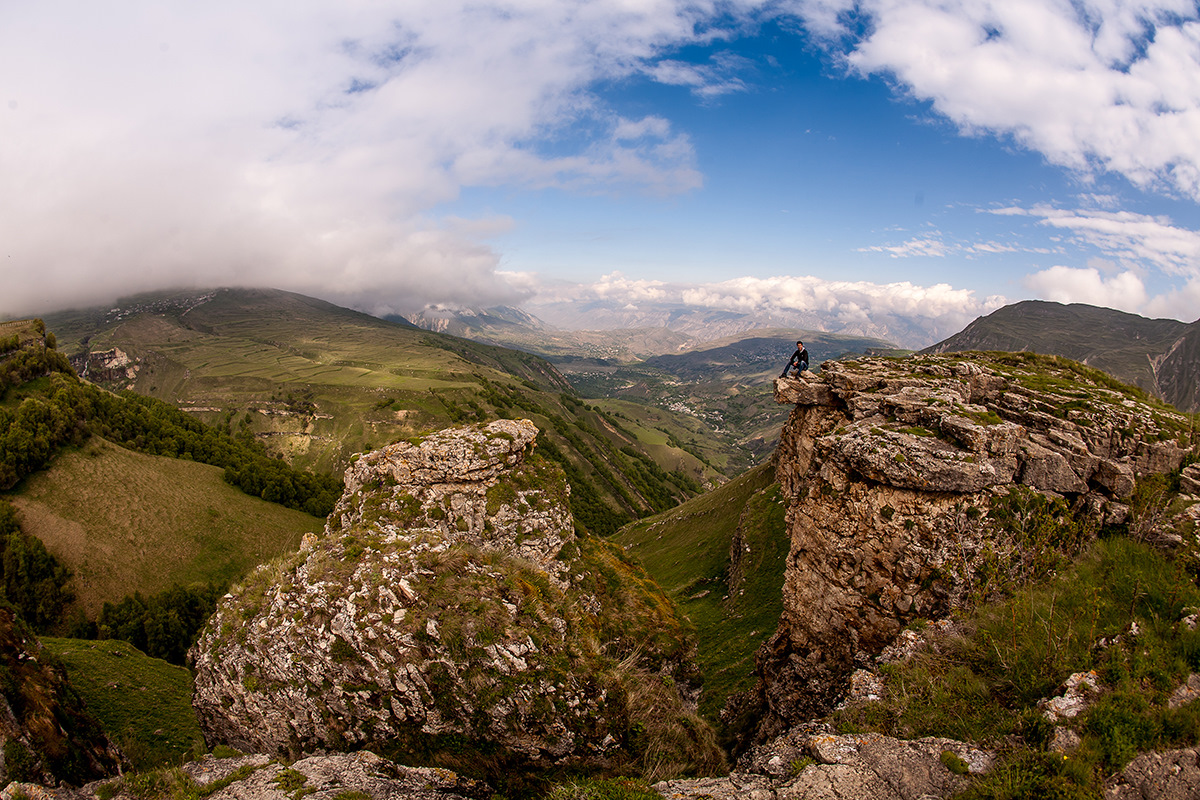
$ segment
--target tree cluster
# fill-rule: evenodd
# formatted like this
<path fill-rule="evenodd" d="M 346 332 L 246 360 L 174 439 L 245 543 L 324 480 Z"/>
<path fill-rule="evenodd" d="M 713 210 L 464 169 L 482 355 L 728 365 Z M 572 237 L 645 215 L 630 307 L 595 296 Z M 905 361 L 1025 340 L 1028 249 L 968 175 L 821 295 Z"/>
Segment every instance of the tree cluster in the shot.
<path fill-rule="evenodd" d="M 343 487 L 337 478 L 297 470 L 270 456 L 262 446 L 251 439 L 231 436 L 229 432 L 201 423 L 166 402 L 133 394 L 114 395 L 78 381 L 68 361 L 55 351 L 42 347 L 29 347 L 0 364 L 0 400 L 9 388 L 49 374 L 49 386 L 23 399 L 15 409 L 0 407 L 0 489 L 10 488 L 27 475 L 46 466 L 61 446 L 80 443 L 92 433 L 142 453 L 191 459 L 224 468 L 226 480 L 246 493 L 318 516 L 327 516 L 340 496 Z"/>
<path fill-rule="evenodd" d="M 120 639 L 130 642 L 148 655 L 181 665 L 185 664 L 186 654 L 202 626 L 215 609 L 217 602 L 226 590 L 226 586 L 210 583 L 203 586 L 188 587 L 176 586 L 149 597 L 136 593 L 115 604 L 105 603 L 97 622 L 88 621 L 78 611 L 67 632 L 74 638 L 97 639 Z M 0 602 L 12 607 L 23 621 L 40 635 L 63 629 L 68 605 L 74 600 L 70 570 L 43 546 L 42 541 L 21 531 L 15 508 L 8 501 L 0 499 Z"/>
<path fill-rule="evenodd" d="M 0 395 L 12 387 L 20 385 L 36 378 L 55 373 L 73 373 L 68 358 L 52 348 L 44 346 L 31 346 L 17 350 L 4 358 L 0 365 Z M 5 351 L 0 347 L 0 353 Z"/>
<path fill-rule="evenodd" d="M 211 583 L 189 587 L 177 585 L 149 597 L 136 593 L 115 604 L 106 602 L 96 623 L 77 620 L 68 631 L 73 638 L 104 639 L 119 639 L 129 642 L 147 655 L 179 665 L 185 665 L 187 652 L 226 590 L 226 586 Z"/>
<path fill-rule="evenodd" d="M 13 505 L 0 499 L 0 587 L 4 599 L 16 609 L 21 618 L 38 632 L 46 632 L 61 620 L 65 607 L 75 598 L 70 583 L 71 571 L 49 552 L 40 540 L 21 531 Z"/>

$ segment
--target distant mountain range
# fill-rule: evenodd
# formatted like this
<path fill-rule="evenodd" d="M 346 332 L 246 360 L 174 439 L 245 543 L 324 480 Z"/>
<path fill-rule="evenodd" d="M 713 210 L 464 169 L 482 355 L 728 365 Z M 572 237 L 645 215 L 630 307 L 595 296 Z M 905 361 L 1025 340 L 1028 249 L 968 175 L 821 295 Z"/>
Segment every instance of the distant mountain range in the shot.
<path fill-rule="evenodd" d="M 656 306 L 645 309 L 618 309 L 599 303 L 537 307 L 537 317 L 525 310 L 506 308 L 479 310 L 429 309 L 405 320 L 422 328 L 450 332 L 473 340 L 525 350 L 548 358 L 578 386 L 610 396 L 656 397 L 655 390 L 646 391 L 646 376 L 652 373 L 686 383 L 721 382 L 728 384 L 764 384 L 781 366 L 796 338 L 806 340 L 815 366 L 826 359 L 859 352 L 904 352 L 899 345 L 919 339 L 921 332 L 886 320 L 859 327 L 897 332 L 895 336 L 823 332 L 818 319 L 781 321 L 774 318 L 732 312 Z M 969 324 L 966 328 L 921 352 L 938 353 L 969 350 L 1030 351 L 1067 357 L 1103 370 L 1185 410 L 1200 411 L 1200 322 L 1154 319 L 1096 306 L 1025 300 L 1000 309 Z"/>
<path fill-rule="evenodd" d="M 1081 304 L 1066 305 L 1042 301 L 1024 301 L 1007 306 L 974 321 L 962 331 L 921 352 L 942 353 L 971 350 L 1010 351 L 1031 351 L 1070 358 L 1106 372 L 1139 387 L 1185 411 L 1200 412 L 1200 320 L 1190 323 L 1167 319 L 1151 319 L 1111 309 Z"/>
<path fill-rule="evenodd" d="M 386 317 L 422 328 L 499 346 L 512 347 L 542 356 L 559 366 L 590 360 L 602 361 L 609 365 L 647 364 L 672 371 L 671 364 L 704 363 L 731 365 L 739 376 L 771 371 L 770 362 L 786 360 L 797 338 L 807 341 L 815 362 L 866 349 L 896 350 L 899 346 L 891 338 L 849 331 L 829 332 L 811 318 L 805 326 L 799 316 L 787 322 L 774 316 L 711 310 L 659 307 L 644 311 L 626 310 L 619 312 L 596 303 L 581 304 L 570 314 L 557 305 L 554 323 L 517 308 L 464 309 L 429 307 L 414 315 Z M 692 359 L 684 356 L 705 353 Z"/>
<path fill-rule="evenodd" d="M 527 303 L 520 309 L 501 307 L 484 309 L 428 308 L 403 318 L 420 327 L 482 341 L 530 349 L 523 344 L 545 340 L 539 353 L 552 357 L 552 348 L 591 343 L 606 345 L 614 352 L 629 350 L 618 357 L 633 359 L 702 347 L 708 343 L 764 329 L 785 329 L 794 331 L 783 338 L 808 330 L 849 338 L 883 340 L 907 349 L 919 348 L 955 332 L 960 325 L 887 313 L 849 320 L 839 319 L 836 312 L 796 311 L 732 311 L 665 302 L 639 302 L 636 307 L 617 300 L 568 301 Z"/>

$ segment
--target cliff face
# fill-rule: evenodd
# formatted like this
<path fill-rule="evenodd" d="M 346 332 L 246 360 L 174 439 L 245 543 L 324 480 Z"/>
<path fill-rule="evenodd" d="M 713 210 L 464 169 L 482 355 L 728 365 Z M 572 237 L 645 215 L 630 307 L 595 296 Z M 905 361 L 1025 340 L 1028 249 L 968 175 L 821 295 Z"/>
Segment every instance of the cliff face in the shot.
<path fill-rule="evenodd" d="M 824 363 L 822 373 L 775 381 L 776 400 L 796 405 L 781 435 L 776 473 L 789 503 L 787 518 L 791 547 L 784 588 L 784 612 L 777 632 L 758 655 L 768 719 L 759 733 L 768 736 L 791 724 L 823 714 L 846 688 L 851 670 L 869 662 L 911 619 L 941 617 L 954 607 L 987 596 L 987 578 L 1019 561 L 1019 545 L 995 523 L 999 513 L 1023 515 L 1044 497 L 1061 498 L 1075 516 L 1094 525 L 1124 522 L 1137 476 L 1179 468 L 1186 452 L 1188 421 L 1165 406 L 1128 391 L 1103 374 L 1066 361 L 1029 354 L 996 355 L 962 354 Z"/>
<path fill-rule="evenodd" d="M 576 535 L 567 505 L 568 487 L 558 466 L 530 455 L 537 430 L 530 422 L 502 420 L 480 427 L 443 431 L 417 443 L 399 443 L 359 458 L 346 472 L 346 490 L 322 537 L 311 537 L 296 556 L 261 569 L 224 599 L 193 651 L 196 673 L 194 704 L 208 739 L 248 751 L 293 756 L 320 750 L 372 749 L 407 763 L 434 763 L 475 772 L 559 766 L 604 767 L 631 763 L 645 755 L 646 738 L 665 725 L 683 732 L 668 757 L 683 765 L 721 762 L 708 728 L 691 713 L 695 694 L 694 641 L 663 594 L 606 542 Z"/>

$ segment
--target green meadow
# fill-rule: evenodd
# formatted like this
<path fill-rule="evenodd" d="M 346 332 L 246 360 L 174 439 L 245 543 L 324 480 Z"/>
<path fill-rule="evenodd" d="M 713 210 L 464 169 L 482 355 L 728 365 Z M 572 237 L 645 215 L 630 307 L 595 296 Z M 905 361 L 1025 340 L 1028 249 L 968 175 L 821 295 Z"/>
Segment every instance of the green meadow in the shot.
<path fill-rule="evenodd" d="M 93 619 L 104 602 L 117 602 L 134 592 L 152 595 L 173 585 L 233 581 L 253 567 L 285 551 L 296 550 L 304 533 L 321 531 L 325 521 L 245 494 L 222 479 L 222 469 L 190 461 L 139 454 L 93 436 L 80 448 L 61 452 L 49 469 L 30 476 L 7 497 L 18 509 L 22 530 L 42 540 L 48 550 L 72 570 L 78 605 Z"/>
<path fill-rule="evenodd" d="M 192 676 L 189 670 L 146 655 L 129 643 L 118 640 L 96 641 L 43 637 L 41 643 L 61 660 L 71 683 L 109 735 L 130 761 L 136 772 L 167 766 L 177 766 L 190 755 L 206 752 L 203 736 L 191 705 Z"/>
<path fill-rule="evenodd" d="M 784 525 L 785 507 L 769 463 L 756 468 L 722 486 L 662 514 L 628 525 L 614 537 L 647 571 L 697 627 L 698 659 L 705 681 L 700 703 L 701 714 L 714 721 L 729 697 L 754 685 L 754 653 L 774 632 L 782 611 L 783 574 L 790 543 Z M 735 539 L 738 543 L 737 562 L 730 558 Z"/>

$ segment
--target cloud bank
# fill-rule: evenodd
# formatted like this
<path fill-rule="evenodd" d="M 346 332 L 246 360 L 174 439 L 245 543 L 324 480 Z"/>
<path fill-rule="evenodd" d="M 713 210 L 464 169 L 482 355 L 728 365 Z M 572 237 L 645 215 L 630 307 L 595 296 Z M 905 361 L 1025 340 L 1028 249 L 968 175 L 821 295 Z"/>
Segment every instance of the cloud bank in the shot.
<path fill-rule="evenodd" d="M 634 78 L 687 89 L 703 104 L 753 88 L 760 68 L 722 46 L 771 19 L 802 28 L 852 76 L 882 76 L 967 134 L 1004 137 L 1083 177 L 1115 172 L 1145 190 L 1200 200 L 1200 12 L 1192 0 L 720 0 L 420 0 L 329 3 L 133 0 L 116 5 L 50 0 L 0 8 L 0 212 L 1 316 L 92 303 L 147 288 L 269 284 L 379 313 L 398 312 L 432 303 L 484 306 L 530 299 L 536 288 L 503 272 L 489 239 L 521 220 L 447 218 L 437 210 L 470 187 L 561 188 L 583 193 L 637 191 L 662 196 L 694 191 L 704 183 L 693 141 L 663 113 L 620 114 L 603 99 L 603 87 Z M 1189 317 L 1200 294 L 1198 234 L 1163 220 L 1121 212 L 1111 202 L 1104 212 L 1018 209 L 1118 263 L 1112 274 L 1086 267 L 1057 265 L 1027 278 L 1030 291 L 1081 298 L 1143 298 L 1142 311 Z M 781 278 L 733 279 L 677 292 L 680 302 L 738 307 L 785 302 L 852 317 L 912 302 L 918 313 L 957 302 L 962 315 L 989 305 L 951 288 Z M 873 249 L 892 257 L 979 257 L 1014 249 L 1008 242 L 962 243 L 939 233 Z M 702 62 L 682 57 L 689 44 L 713 48 Z M 623 288 L 632 304 L 651 283 Z M 1166 291 L 1147 288 L 1162 275 L 1171 280 Z"/>
<path fill-rule="evenodd" d="M 884 284 L 861 281 L 831 281 L 812 276 L 743 277 L 712 283 L 678 283 L 632 278 L 615 271 L 590 284 L 543 285 L 530 275 L 510 275 L 511 279 L 535 292 L 528 305 L 551 323 L 573 328 L 576 318 L 563 308 L 602 308 L 611 312 L 605 318 L 615 326 L 664 323 L 658 320 L 666 311 L 677 315 L 680 309 L 723 311 L 752 316 L 761 325 L 786 326 L 884 338 L 906 347 L 924 347 L 958 331 L 976 318 L 1002 306 L 1008 301 L 999 295 L 978 299 L 973 291 L 942 284 L 920 286 L 907 281 Z"/>
<path fill-rule="evenodd" d="M 701 184 L 691 142 L 661 117 L 626 119 L 605 107 L 590 90 L 595 83 L 645 71 L 664 48 L 711 36 L 716 3 L 656 1 L 632 5 L 618 0 L 502 2 L 406 0 L 402 3 L 338 3 L 130 2 L 114 6 L 52 1 L 6 5 L 0 15 L 0 73 L 9 76 L 0 95 L 0 250 L 6 283 L 0 313 L 43 310 L 158 286 L 275 285 L 359 305 L 415 305 L 438 300 L 483 304 L 519 299 L 519 292 L 495 276 L 497 257 L 480 236 L 506 220 L 453 221 L 431 215 L 439 204 L 455 199 L 464 186 L 628 188 L 665 194 L 690 190 Z"/>

